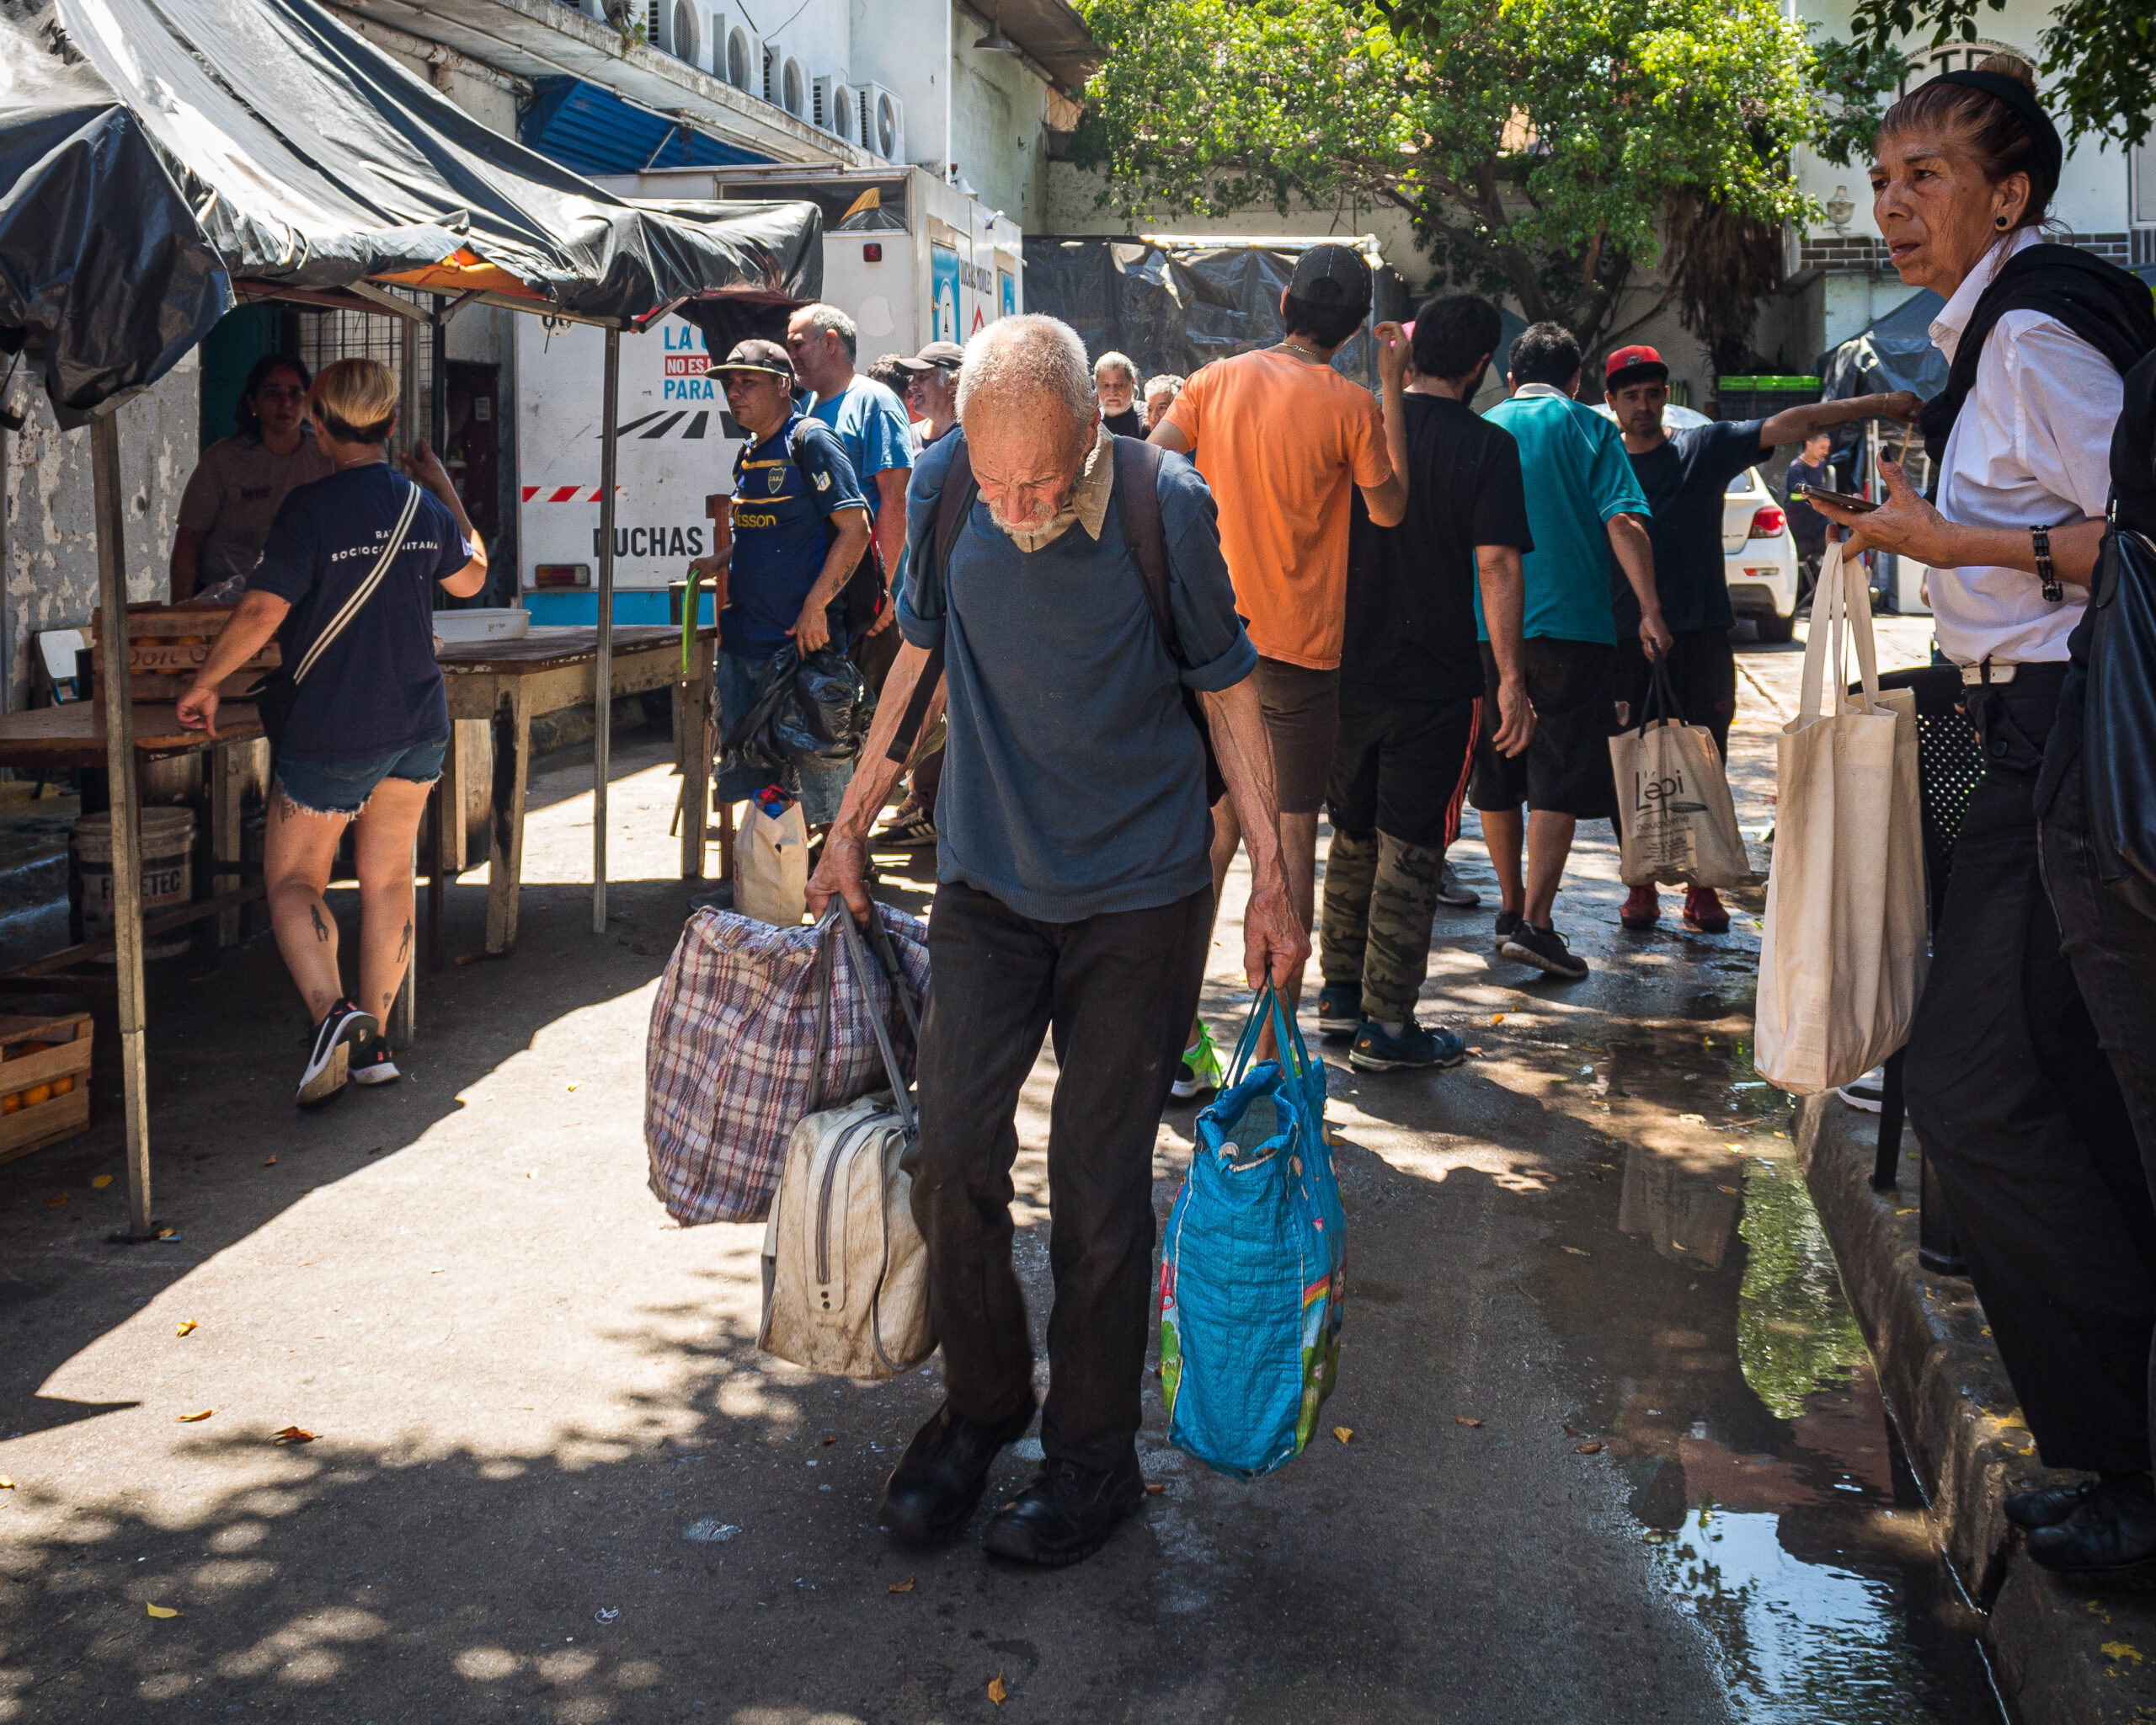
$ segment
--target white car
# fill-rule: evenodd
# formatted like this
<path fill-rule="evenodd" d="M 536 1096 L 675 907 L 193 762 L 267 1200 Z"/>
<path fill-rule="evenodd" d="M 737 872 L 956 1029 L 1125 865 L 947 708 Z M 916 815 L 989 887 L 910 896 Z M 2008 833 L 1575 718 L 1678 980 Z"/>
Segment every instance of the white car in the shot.
<path fill-rule="evenodd" d="M 1726 490 L 1723 531 L 1726 579 L 1735 617 L 1754 622 L 1761 642 L 1778 644 L 1792 639 L 1799 593 L 1799 557 L 1784 509 L 1754 466 L 1748 470 Z M 1664 409 L 1664 428 L 1678 429 L 1711 423 L 1697 411 L 1672 403 Z M 1615 416 L 1605 403 L 1594 410 L 1614 420 Z"/>

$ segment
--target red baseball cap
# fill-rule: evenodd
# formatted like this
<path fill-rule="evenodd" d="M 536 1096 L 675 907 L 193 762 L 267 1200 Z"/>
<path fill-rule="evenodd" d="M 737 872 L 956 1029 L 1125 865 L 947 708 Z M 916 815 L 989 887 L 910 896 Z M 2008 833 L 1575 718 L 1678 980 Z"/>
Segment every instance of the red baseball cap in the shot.
<path fill-rule="evenodd" d="M 1648 345 L 1635 344 L 1614 351 L 1606 360 L 1605 387 L 1614 389 L 1651 377 L 1667 382 L 1670 370 L 1656 349 Z"/>

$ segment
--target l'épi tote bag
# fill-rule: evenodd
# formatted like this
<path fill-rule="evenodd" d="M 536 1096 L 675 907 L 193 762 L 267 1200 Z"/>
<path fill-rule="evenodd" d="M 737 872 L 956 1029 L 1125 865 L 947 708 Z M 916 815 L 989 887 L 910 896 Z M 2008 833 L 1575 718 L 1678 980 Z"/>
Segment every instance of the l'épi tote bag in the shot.
<path fill-rule="evenodd" d="M 1654 883 L 1721 888 L 1745 884 L 1752 877 L 1724 768 L 1711 732 L 1702 727 L 1687 725 L 1677 706 L 1664 665 L 1657 659 L 1652 667 L 1652 685 L 1636 726 L 1609 739 L 1620 810 L 1620 877 L 1628 886 Z"/>
<path fill-rule="evenodd" d="M 1836 543 L 1822 562 L 1806 654 L 1799 713 L 1777 739 L 1779 803 L 1759 971 L 1754 1065 L 1764 1077 L 1793 1094 L 1816 1093 L 1854 1081 L 1905 1043 L 1928 962 L 1914 693 L 1879 690 L 1867 587 L 1860 563 L 1844 563 Z M 1844 697 L 1844 649 L 1854 640 L 1863 692 L 1854 702 Z"/>

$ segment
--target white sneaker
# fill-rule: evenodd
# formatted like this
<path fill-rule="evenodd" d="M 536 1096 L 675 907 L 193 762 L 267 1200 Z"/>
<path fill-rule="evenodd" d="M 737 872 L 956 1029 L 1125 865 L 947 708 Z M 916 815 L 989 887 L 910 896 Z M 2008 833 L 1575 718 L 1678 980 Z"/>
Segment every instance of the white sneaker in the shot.
<path fill-rule="evenodd" d="M 1837 1089 L 1836 1094 L 1849 1106 L 1870 1113 L 1876 1114 L 1883 1112 L 1884 1071 L 1882 1066 L 1875 1068 L 1860 1078 Z"/>
<path fill-rule="evenodd" d="M 347 1000 L 339 1000 L 316 1028 L 310 1046 L 310 1053 L 295 1100 L 302 1109 L 319 1107 L 341 1094 L 348 1081 L 350 1045 L 379 1032 L 377 1020 Z"/>

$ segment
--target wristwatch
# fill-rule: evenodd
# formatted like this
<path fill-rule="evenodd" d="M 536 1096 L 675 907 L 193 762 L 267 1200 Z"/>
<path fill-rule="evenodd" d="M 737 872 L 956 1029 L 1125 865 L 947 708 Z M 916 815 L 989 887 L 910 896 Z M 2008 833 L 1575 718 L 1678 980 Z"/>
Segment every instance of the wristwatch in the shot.
<path fill-rule="evenodd" d="M 2062 602 L 2064 596 L 2063 585 L 2058 579 L 2052 559 L 2048 524 L 2031 527 L 2037 574 L 2041 585 L 2042 596 L 2047 602 L 2055 604 Z"/>

